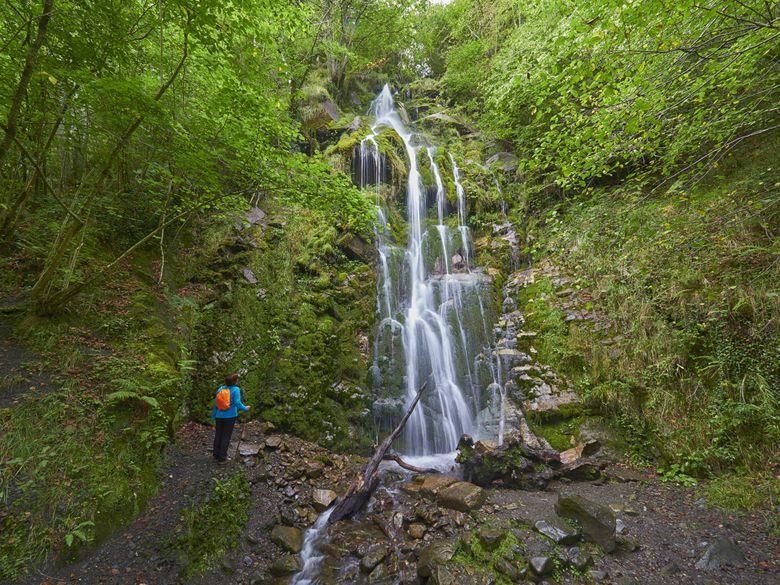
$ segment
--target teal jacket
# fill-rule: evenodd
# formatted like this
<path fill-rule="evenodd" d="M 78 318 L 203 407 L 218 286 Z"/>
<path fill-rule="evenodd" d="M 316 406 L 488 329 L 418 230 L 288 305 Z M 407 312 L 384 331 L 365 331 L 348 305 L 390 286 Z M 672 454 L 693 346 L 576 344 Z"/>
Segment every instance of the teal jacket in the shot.
<path fill-rule="evenodd" d="M 230 404 L 230 408 L 226 410 L 219 410 L 216 406 L 216 394 L 222 389 L 227 386 L 222 385 L 215 392 L 215 397 L 213 403 L 211 419 L 224 418 L 236 418 L 240 411 L 247 411 L 250 409 L 242 403 L 240 389 L 238 386 L 231 386 Z"/>

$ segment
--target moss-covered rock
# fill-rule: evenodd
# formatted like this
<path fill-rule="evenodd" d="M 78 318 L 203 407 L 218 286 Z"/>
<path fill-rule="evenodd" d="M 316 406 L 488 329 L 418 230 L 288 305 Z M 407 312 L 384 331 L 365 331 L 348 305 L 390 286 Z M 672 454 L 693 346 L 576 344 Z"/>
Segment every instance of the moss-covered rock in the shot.
<path fill-rule="evenodd" d="M 367 444 L 364 415 L 368 406 L 366 384 L 369 338 L 374 317 L 375 291 L 373 270 L 367 258 L 345 253 L 346 240 L 353 241 L 358 236 L 340 233 L 326 218 L 300 209 L 277 209 L 268 229 L 226 237 L 223 245 L 215 250 L 212 262 L 203 268 L 197 278 L 212 291 L 204 300 L 203 316 L 198 326 L 199 341 L 197 351 L 201 364 L 190 401 L 194 417 L 206 420 L 212 393 L 227 372 L 239 371 L 245 402 L 255 407 L 252 413 L 305 438 L 343 449 L 354 449 Z M 242 274 L 248 266 L 257 281 L 251 284 Z"/>

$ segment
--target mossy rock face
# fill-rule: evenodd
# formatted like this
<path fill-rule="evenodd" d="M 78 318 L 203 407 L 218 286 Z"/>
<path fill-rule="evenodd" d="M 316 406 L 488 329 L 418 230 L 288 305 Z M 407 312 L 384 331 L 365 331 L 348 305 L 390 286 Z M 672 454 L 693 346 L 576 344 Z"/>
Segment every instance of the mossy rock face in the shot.
<path fill-rule="evenodd" d="M 227 372 L 240 372 L 244 402 L 253 406 L 252 417 L 260 417 L 300 436 L 339 449 L 357 449 L 369 445 L 365 425 L 365 414 L 369 405 L 367 386 L 367 362 L 375 309 L 375 280 L 372 266 L 355 256 L 349 257 L 339 245 L 343 235 L 323 217 L 305 211 L 279 209 L 276 214 L 274 225 L 251 245 L 239 250 L 224 246 L 215 253 L 216 263 L 203 268 L 200 278 L 208 287 L 209 281 L 230 277 L 231 295 L 213 298 L 220 303 L 206 303 L 197 331 L 197 353 L 201 363 L 189 405 L 196 418 L 207 420 L 213 392 Z M 252 284 L 241 274 L 248 266 L 258 282 Z"/>

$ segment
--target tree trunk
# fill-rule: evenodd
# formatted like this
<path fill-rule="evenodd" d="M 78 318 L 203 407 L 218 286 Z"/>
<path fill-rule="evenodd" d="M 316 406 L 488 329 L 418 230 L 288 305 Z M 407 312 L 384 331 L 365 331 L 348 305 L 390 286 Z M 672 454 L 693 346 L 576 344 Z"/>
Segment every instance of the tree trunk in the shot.
<path fill-rule="evenodd" d="M 338 500 L 327 522 L 333 523 L 353 515 L 361 509 L 369 500 L 379 481 L 378 468 L 385 456 L 392 443 L 400 434 L 418 403 L 427 385 L 427 382 L 422 385 L 401 421 L 377 448 L 374 454 L 367 464 L 362 474 L 358 474 L 353 480 L 344 496 Z"/>
<path fill-rule="evenodd" d="M 44 0 L 42 13 L 38 20 L 38 28 L 36 36 L 28 50 L 22 72 L 5 124 L 5 133 L 0 144 L 0 162 L 1 164 L 16 136 L 18 120 L 22 105 L 35 65 L 38 55 L 43 44 L 50 19 L 54 0 Z"/>

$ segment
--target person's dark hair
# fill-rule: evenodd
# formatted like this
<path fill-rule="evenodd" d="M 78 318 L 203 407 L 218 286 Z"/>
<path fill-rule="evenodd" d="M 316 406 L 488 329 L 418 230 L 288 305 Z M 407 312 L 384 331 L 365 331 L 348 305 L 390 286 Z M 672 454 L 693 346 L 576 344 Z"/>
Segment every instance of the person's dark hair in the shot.
<path fill-rule="evenodd" d="M 236 373 L 231 373 L 225 377 L 225 384 L 229 386 L 235 386 L 240 376 Z"/>

